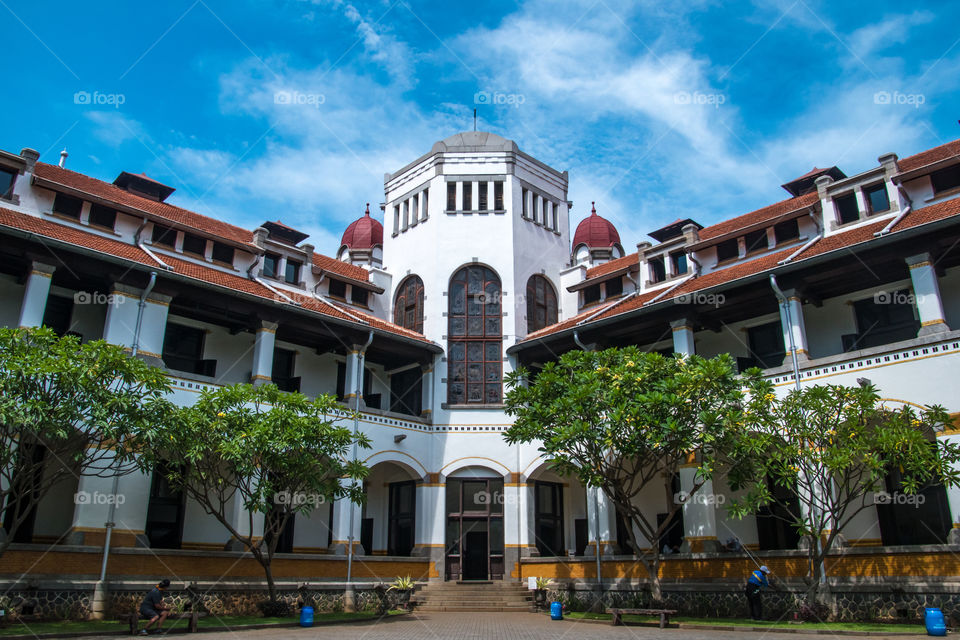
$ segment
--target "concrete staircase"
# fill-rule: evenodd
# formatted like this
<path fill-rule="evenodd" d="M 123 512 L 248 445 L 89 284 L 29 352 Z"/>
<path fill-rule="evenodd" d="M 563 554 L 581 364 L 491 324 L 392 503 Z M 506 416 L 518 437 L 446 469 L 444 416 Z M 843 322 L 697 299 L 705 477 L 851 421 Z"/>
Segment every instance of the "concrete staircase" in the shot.
<path fill-rule="evenodd" d="M 532 592 L 527 589 L 525 584 L 505 581 L 481 582 L 438 582 L 429 583 L 411 597 L 411 602 L 416 604 L 415 611 L 430 612 L 444 611 L 453 612 L 459 611 L 470 612 L 530 612 L 533 606 Z"/>

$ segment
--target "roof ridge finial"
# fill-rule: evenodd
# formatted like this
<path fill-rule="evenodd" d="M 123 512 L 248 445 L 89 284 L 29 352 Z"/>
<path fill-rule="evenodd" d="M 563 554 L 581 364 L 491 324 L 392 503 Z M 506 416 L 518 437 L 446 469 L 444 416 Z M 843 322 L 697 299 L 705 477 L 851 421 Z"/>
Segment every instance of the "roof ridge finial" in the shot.
<path fill-rule="evenodd" d="M 595 201 L 593 201 L 591 202 L 592 206 L 591 213 L 592 215 L 596 215 Z"/>
<path fill-rule="evenodd" d="M 369 204 L 369 202 L 366 203 L 365 215 L 368 216 L 370 215 Z"/>

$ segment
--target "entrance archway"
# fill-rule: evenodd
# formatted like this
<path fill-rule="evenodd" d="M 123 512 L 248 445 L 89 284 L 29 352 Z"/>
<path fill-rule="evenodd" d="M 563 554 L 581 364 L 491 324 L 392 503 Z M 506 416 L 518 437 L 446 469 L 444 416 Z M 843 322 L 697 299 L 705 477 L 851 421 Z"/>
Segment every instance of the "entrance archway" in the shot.
<path fill-rule="evenodd" d="M 502 580 L 504 572 L 504 480 L 502 475 L 484 467 L 465 467 L 454 472 L 446 478 L 445 521 L 446 533 L 445 548 L 446 576 L 447 580 L 469 581 Z"/>

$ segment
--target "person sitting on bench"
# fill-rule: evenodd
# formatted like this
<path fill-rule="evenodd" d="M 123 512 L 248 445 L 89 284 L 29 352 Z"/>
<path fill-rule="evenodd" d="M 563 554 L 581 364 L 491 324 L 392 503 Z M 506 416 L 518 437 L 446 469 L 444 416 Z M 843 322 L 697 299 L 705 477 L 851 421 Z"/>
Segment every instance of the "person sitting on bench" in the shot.
<path fill-rule="evenodd" d="M 149 635 L 151 625 L 157 623 L 156 633 L 161 631 L 163 623 L 170 613 L 170 608 L 163 604 L 163 593 L 170 586 L 170 579 L 163 579 L 152 589 L 147 594 L 141 604 L 139 610 L 141 617 L 146 618 L 149 620 L 145 627 L 140 633 L 140 635 Z"/>

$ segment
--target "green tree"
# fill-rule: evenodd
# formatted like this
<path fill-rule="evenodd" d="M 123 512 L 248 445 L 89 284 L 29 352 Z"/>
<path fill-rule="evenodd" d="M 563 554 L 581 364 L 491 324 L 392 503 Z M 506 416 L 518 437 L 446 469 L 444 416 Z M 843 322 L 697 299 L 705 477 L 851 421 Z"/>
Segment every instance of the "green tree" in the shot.
<path fill-rule="evenodd" d="M 697 356 L 668 357 L 631 347 L 594 352 L 572 351 L 547 364 L 535 378 L 522 369 L 507 376 L 506 412 L 516 420 L 504 434 L 508 443 L 540 442 L 540 449 L 558 473 L 577 476 L 584 485 L 601 488 L 627 523 L 633 550 L 640 550 L 637 531 L 655 548 L 638 556 L 651 576 L 654 600 L 661 600 L 659 574 L 660 553 L 656 546 L 683 504 L 669 499 L 667 518 L 658 524 L 655 511 L 644 511 L 636 500 L 647 486 L 664 486 L 664 474 L 671 475 L 694 455 L 701 466 L 688 493 L 692 497 L 712 475 L 732 441 L 744 431 L 741 405 L 744 401 L 743 379 L 735 373 L 732 359 L 727 354 L 710 360 Z"/>
<path fill-rule="evenodd" d="M 54 486 L 84 476 L 114 477 L 137 469 L 130 447 L 115 444 L 151 436 L 173 409 L 165 397 L 169 390 L 168 379 L 162 371 L 132 357 L 121 347 L 101 341 L 82 343 L 74 336 L 59 337 L 49 328 L 0 328 L 0 506 L 5 506 L 0 521 L 7 528 L 0 538 L 0 557 L 39 503 Z"/>
<path fill-rule="evenodd" d="M 299 393 L 285 393 L 272 384 L 257 386 L 240 384 L 204 391 L 194 405 L 180 409 L 178 419 L 171 421 L 153 446 L 146 447 L 140 460 L 145 470 L 160 469 L 170 483 L 221 523 L 233 538 L 243 545 L 264 569 L 271 603 L 277 600 L 271 565 L 280 536 L 293 514 L 306 514 L 326 501 L 344 498 L 359 503 L 363 500 L 362 482 L 342 483 L 342 479 L 360 481 L 368 474 L 366 466 L 352 458 L 352 446 L 371 447 L 367 437 L 337 423 L 340 406 L 332 396 L 324 395 L 311 399 Z M 257 515 L 264 517 L 262 531 L 255 524 Z"/>
<path fill-rule="evenodd" d="M 935 435 L 949 420 L 942 407 L 932 406 L 917 410 L 910 406 L 886 408 L 874 387 L 868 384 L 856 387 L 832 385 L 810 386 L 777 399 L 769 382 L 761 381 L 753 389 L 747 412 L 753 434 L 737 441 L 737 450 L 732 454 L 738 461 L 727 476 L 732 488 L 745 489 L 745 494 L 727 506 L 733 515 L 741 517 L 768 505 L 801 534 L 809 562 L 807 601 L 825 603 L 825 561 L 846 526 L 861 512 L 874 506 L 874 492 L 886 490 L 885 477 L 894 467 L 901 471 L 903 493 L 914 494 L 933 483 L 956 484 L 959 480 L 960 446 Z"/>

